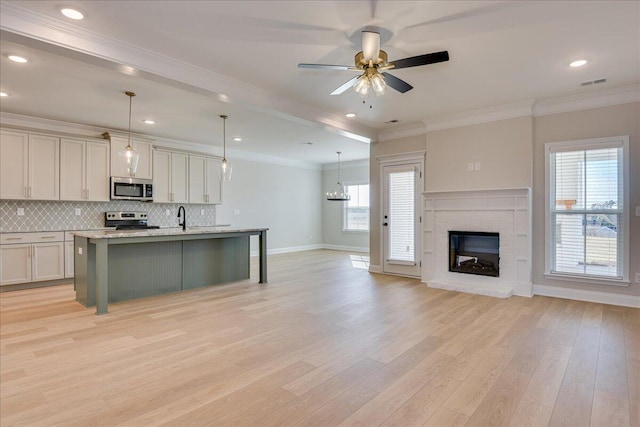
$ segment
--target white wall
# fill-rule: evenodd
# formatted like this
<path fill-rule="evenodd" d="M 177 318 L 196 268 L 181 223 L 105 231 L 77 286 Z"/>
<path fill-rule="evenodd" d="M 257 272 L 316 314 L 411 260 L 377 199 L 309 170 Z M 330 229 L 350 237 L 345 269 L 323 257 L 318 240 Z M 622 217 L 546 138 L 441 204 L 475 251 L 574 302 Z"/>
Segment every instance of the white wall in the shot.
<path fill-rule="evenodd" d="M 342 248 L 349 250 L 354 250 L 358 248 L 363 251 L 368 251 L 369 247 L 369 232 L 353 232 L 343 231 L 343 222 L 344 202 L 327 201 L 326 197 L 322 196 L 322 241 L 327 247 Z M 368 161 L 358 161 L 356 162 L 344 162 L 340 164 L 341 169 L 340 173 L 342 185 L 355 184 L 369 184 L 369 165 Z M 322 187 L 323 195 L 332 189 L 336 184 L 338 177 L 337 163 L 324 166 L 323 171 Z"/>
<path fill-rule="evenodd" d="M 322 193 L 321 189 L 322 171 L 318 169 L 309 169 L 230 158 L 233 168 L 232 181 L 223 185 L 223 204 L 216 208 L 216 219 L 219 224 L 230 224 L 235 227 L 268 227 L 267 246 L 270 251 L 285 251 L 296 248 L 302 248 L 322 243 Z M 252 252 L 257 250 L 257 240 L 252 239 Z"/>

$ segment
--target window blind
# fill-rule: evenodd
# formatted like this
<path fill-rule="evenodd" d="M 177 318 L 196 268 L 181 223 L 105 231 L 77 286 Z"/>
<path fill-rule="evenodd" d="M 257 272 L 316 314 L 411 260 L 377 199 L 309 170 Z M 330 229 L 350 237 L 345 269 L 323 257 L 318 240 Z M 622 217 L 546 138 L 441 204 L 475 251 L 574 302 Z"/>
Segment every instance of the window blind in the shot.
<path fill-rule="evenodd" d="M 388 192 L 389 202 L 388 234 L 389 238 L 389 261 L 396 261 L 415 262 L 415 195 L 416 175 L 415 171 L 406 171 L 402 172 L 393 172 L 389 174 L 389 188 Z"/>
<path fill-rule="evenodd" d="M 622 148 L 610 147 L 611 148 L 550 152 L 551 178 L 550 199 L 551 237 L 551 273 L 581 274 L 621 279 L 623 274 L 623 213 L 625 208 L 623 204 Z"/>

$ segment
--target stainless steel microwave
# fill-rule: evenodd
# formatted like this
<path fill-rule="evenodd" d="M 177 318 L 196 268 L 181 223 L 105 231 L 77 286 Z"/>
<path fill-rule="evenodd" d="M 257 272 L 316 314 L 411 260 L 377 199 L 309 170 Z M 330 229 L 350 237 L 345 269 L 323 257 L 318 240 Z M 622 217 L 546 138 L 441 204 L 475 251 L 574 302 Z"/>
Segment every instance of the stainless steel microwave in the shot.
<path fill-rule="evenodd" d="M 110 198 L 113 200 L 128 200 L 149 201 L 153 201 L 153 189 L 152 180 L 147 179 L 111 177 L 111 181 Z"/>

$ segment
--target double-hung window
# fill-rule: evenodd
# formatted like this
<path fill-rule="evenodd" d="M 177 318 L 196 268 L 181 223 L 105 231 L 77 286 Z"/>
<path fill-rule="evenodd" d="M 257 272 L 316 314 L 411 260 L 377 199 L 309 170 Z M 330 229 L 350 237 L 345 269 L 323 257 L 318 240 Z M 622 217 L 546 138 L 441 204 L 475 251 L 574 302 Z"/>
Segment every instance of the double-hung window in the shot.
<path fill-rule="evenodd" d="M 356 185 L 345 185 L 346 192 L 350 195 L 351 199 L 344 203 L 343 226 L 344 231 L 369 231 L 369 184 L 358 184 Z"/>
<path fill-rule="evenodd" d="M 547 183 L 547 241 L 546 274 L 553 277 L 587 281 L 601 281 L 605 283 L 628 283 L 628 172 L 627 168 L 628 136 L 561 142 L 545 144 Z"/>

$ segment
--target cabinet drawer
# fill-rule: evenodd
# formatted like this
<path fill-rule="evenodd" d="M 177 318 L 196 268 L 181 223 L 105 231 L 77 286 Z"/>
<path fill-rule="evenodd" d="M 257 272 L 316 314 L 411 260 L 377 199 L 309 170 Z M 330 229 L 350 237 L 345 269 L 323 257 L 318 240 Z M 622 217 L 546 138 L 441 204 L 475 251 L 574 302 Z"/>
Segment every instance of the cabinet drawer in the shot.
<path fill-rule="evenodd" d="M 33 233 L 6 233 L 0 234 L 0 244 L 17 244 L 32 243 L 55 242 L 60 242 L 64 241 L 64 232 L 37 232 Z"/>

